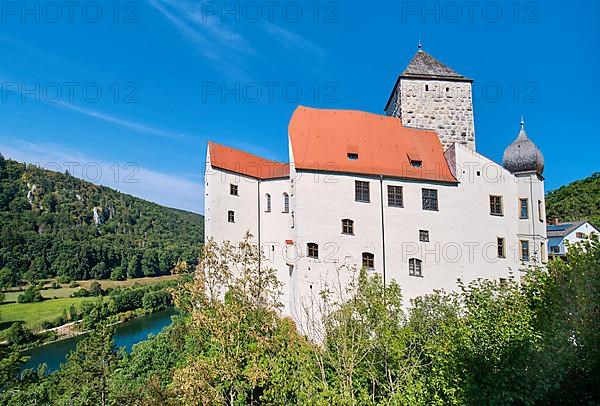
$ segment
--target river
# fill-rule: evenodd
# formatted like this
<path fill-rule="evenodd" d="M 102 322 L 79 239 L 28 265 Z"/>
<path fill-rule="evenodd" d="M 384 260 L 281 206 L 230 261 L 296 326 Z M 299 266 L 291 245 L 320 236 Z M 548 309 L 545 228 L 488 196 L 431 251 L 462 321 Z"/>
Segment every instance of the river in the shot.
<path fill-rule="evenodd" d="M 168 309 L 122 323 L 116 326 L 114 339 L 117 347 L 125 347 L 126 352 L 130 352 L 134 344 L 147 339 L 149 334 L 157 334 L 166 327 L 171 324 L 171 317 L 177 312 L 173 309 Z M 56 371 L 66 360 L 66 356 L 75 349 L 77 343 L 83 339 L 86 335 L 82 335 L 59 341 L 25 351 L 24 354 L 31 357 L 28 362 L 23 365 L 22 369 L 35 368 L 41 363 L 46 363 L 48 368 L 48 373 Z"/>

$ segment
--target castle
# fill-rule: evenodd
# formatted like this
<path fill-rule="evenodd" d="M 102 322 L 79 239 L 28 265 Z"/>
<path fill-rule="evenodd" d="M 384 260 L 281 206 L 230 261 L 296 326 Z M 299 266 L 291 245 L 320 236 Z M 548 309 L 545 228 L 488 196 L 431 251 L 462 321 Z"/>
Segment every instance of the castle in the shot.
<path fill-rule="evenodd" d="M 263 266 L 273 267 L 284 286 L 284 312 L 302 323 L 304 305 L 317 295 L 325 282 L 338 277 L 343 283 L 347 275 L 334 274 L 345 265 L 381 274 L 384 281 L 395 280 L 401 285 L 405 301 L 436 289 L 456 290 L 458 278 L 467 283 L 473 279 L 519 280 L 529 267 L 547 261 L 543 165 L 543 156 L 526 134 L 523 121 L 517 138 L 505 151 L 502 166 L 476 152 L 471 80 L 457 73 L 419 48 L 413 59 L 398 79 L 385 108 L 386 116 L 348 110 L 325 110 L 298 106 L 289 123 L 289 163 L 274 162 L 225 146 L 210 142 L 207 149 L 205 184 L 205 232 L 208 240 L 239 242 L 248 230 L 267 258 Z"/>

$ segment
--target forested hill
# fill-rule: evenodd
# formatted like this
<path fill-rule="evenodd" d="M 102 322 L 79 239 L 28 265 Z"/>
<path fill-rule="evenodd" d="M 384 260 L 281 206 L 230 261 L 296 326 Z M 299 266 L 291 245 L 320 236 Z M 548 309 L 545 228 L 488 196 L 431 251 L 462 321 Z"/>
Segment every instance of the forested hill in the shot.
<path fill-rule="evenodd" d="M 548 220 L 557 217 L 562 221 L 573 221 L 586 219 L 592 222 L 596 227 L 600 227 L 600 172 L 596 172 L 592 176 L 569 184 L 548 193 L 546 197 L 547 214 Z"/>
<path fill-rule="evenodd" d="M 84 181 L 67 174 L 50 171 L 4 158 L 0 154 L 0 285 L 15 285 L 20 278 L 30 280 L 53 276 L 74 279 L 107 278 L 120 279 L 169 273 L 177 262 L 183 268 L 187 264 L 190 269 L 195 265 L 203 237 L 203 217 L 197 214 L 164 207 L 111 189 Z"/>

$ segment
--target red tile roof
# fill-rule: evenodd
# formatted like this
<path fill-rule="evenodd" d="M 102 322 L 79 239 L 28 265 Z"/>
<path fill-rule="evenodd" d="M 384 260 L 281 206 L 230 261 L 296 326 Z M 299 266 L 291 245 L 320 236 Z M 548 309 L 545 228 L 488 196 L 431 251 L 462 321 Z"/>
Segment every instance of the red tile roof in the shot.
<path fill-rule="evenodd" d="M 442 144 L 434 131 L 420 130 L 403 127 L 399 119 L 359 111 L 341 110 L 327 110 L 308 108 L 300 106 L 295 111 L 289 125 L 289 134 L 293 152 L 295 167 L 299 169 L 378 175 L 444 182 L 457 182 L 450 170 L 444 155 Z M 358 154 L 358 159 L 349 159 L 349 153 Z M 420 167 L 415 167 L 417 161 L 421 161 Z"/>
<path fill-rule="evenodd" d="M 274 161 L 262 158 L 237 149 L 222 145 L 209 141 L 208 145 L 210 157 L 210 163 L 212 167 L 218 168 L 240 174 L 263 180 L 289 177 L 289 164 Z"/>

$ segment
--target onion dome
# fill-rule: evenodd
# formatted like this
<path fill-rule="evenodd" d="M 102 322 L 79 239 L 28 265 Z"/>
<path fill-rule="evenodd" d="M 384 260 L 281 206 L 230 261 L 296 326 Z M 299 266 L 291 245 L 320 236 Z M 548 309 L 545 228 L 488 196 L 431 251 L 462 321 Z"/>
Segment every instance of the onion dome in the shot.
<path fill-rule="evenodd" d="M 503 157 L 503 166 L 512 173 L 527 172 L 535 172 L 540 175 L 543 173 L 544 167 L 544 159 L 542 154 L 535 144 L 529 139 L 524 129 L 524 122 L 521 118 L 521 128 L 518 136 L 513 143 L 506 148 Z"/>

